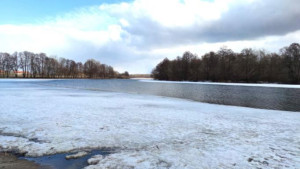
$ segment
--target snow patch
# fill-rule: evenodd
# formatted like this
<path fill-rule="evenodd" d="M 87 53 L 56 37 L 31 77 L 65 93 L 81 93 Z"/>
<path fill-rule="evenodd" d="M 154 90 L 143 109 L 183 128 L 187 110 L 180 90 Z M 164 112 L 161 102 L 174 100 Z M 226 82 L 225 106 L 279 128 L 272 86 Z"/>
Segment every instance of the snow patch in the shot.
<path fill-rule="evenodd" d="M 82 157 L 87 155 L 89 153 L 85 152 L 79 152 L 75 154 L 68 155 L 65 157 L 67 160 L 72 159 L 74 159 Z"/>

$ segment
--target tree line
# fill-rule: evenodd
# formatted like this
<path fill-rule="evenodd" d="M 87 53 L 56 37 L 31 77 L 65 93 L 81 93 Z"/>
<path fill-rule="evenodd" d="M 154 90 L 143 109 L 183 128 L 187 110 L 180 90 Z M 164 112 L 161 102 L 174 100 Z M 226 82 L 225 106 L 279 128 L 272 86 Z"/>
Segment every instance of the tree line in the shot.
<path fill-rule="evenodd" d="M 35 54 L 35 53 L 26 51 L 22 52 L 16 52 L 12 54 L 6 53 L 0 53 L 0 77 L 4 78 L 7 77 L 12 77 L 35 78 L 129 78 L 129 72 L 119 73 L 113 69 L 113 67 L 105 64 L 101 64 L 100 62 L 93 59 L 89 59 L 84 63 L 80 62 L 76 62 L 73 60 L 62 58 L 57 59 L 54 57 L 49 57 L 44 53 Z"/>
<path fill-rule="evenodd" d="M 289 46 L 282 48 L 279 53 L 268 53 L 263 50 L 254 50 L 250 48 L 243 49 L 240 53 L 236 53 L 225 47 L 216 52 L 211 52 L 204 54 L 200 59 L 197 55 L 190 52 L 185 52 L 182 57 L 178 57 L 172 61 L 166 58 L 157 65 L 152 71 L 151 76 L 155 79 L 159 80 L 182 81 L 203 81 L 226 82 L 254 82 L 284 83 L 299 84 L 300 82 L 300 46 L 298 43 L 294 43 Z"/>

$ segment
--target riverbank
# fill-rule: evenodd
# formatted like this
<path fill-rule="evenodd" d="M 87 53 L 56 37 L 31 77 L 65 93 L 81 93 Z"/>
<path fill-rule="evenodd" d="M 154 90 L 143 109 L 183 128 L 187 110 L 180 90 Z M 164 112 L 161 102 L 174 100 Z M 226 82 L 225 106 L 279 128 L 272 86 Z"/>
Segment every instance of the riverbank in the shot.
<path fill-rule="evenodd" d="M 14 155 L 9 153 L 0 153 L 0 169 L 50 169 L 50 168 L 45 166 L 41 166 L 33 162 L 27 160 L 23 160 L 19 159 Z"/>
<path fill-rule="evenodd" d="M 17 151 L 24 154 L 28 157 L 38 157 L 86 149 L 117 148 L 114 152 L 106 156 L 99 154 L 89 157 L 86 168 L 128 168 L 132 167 L 139 168 L 277 168 L 300 168 L 300 162 L 298 158 L 300 154 L 299 142 L 300 138 L 300 112 L 291 112 L 216 105 L 179 99 L 145 95 L 94 91 L 87 90 L 46 86 L 40 84 L 21 82 L 0 83 L 0 149 L 6 151 Z"/>

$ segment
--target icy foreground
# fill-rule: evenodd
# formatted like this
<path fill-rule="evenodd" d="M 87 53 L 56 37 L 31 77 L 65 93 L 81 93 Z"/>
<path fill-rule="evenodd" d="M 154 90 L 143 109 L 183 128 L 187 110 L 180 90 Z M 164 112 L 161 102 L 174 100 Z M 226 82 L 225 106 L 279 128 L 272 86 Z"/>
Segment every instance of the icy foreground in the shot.
<path fill-rule="evenodd" d="M 30 156 L 38 156 L 88 148 L 95 148 L 108 147 L 117 148 L 115 153 L 105 157 L 98 155 L 90 159 L 88 168 L 213 168 L 300 168 L 300 113 L 246 108 L 216 105 L 162 97 L 70 89 L 42 86 L 30 83 L 16 82 L 2 82 L 0 84 L 0 150 L 12 150 L 25 152 Z"/>

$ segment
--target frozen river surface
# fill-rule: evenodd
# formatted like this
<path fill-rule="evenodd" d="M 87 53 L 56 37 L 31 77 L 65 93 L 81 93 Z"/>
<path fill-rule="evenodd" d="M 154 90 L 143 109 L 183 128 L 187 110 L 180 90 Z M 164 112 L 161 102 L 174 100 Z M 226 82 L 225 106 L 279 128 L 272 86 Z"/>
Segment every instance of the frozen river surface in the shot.
<path fill-rule="evenodd" d="M 210 168 L 300 168 L 300 112 L 292 112 L 227 106 L 197 102 L 173 98 L 155 96 L 119 93 L 47 86 L 37 83 L 9 80 L 0 82 L 0 151 L 16 151 L 31 156 L 38 156 L 90 149 L 110 148 L 116 150 L 107 156 L 95 155 L 88 160 L 90 165 L 85 168 Z"/>

